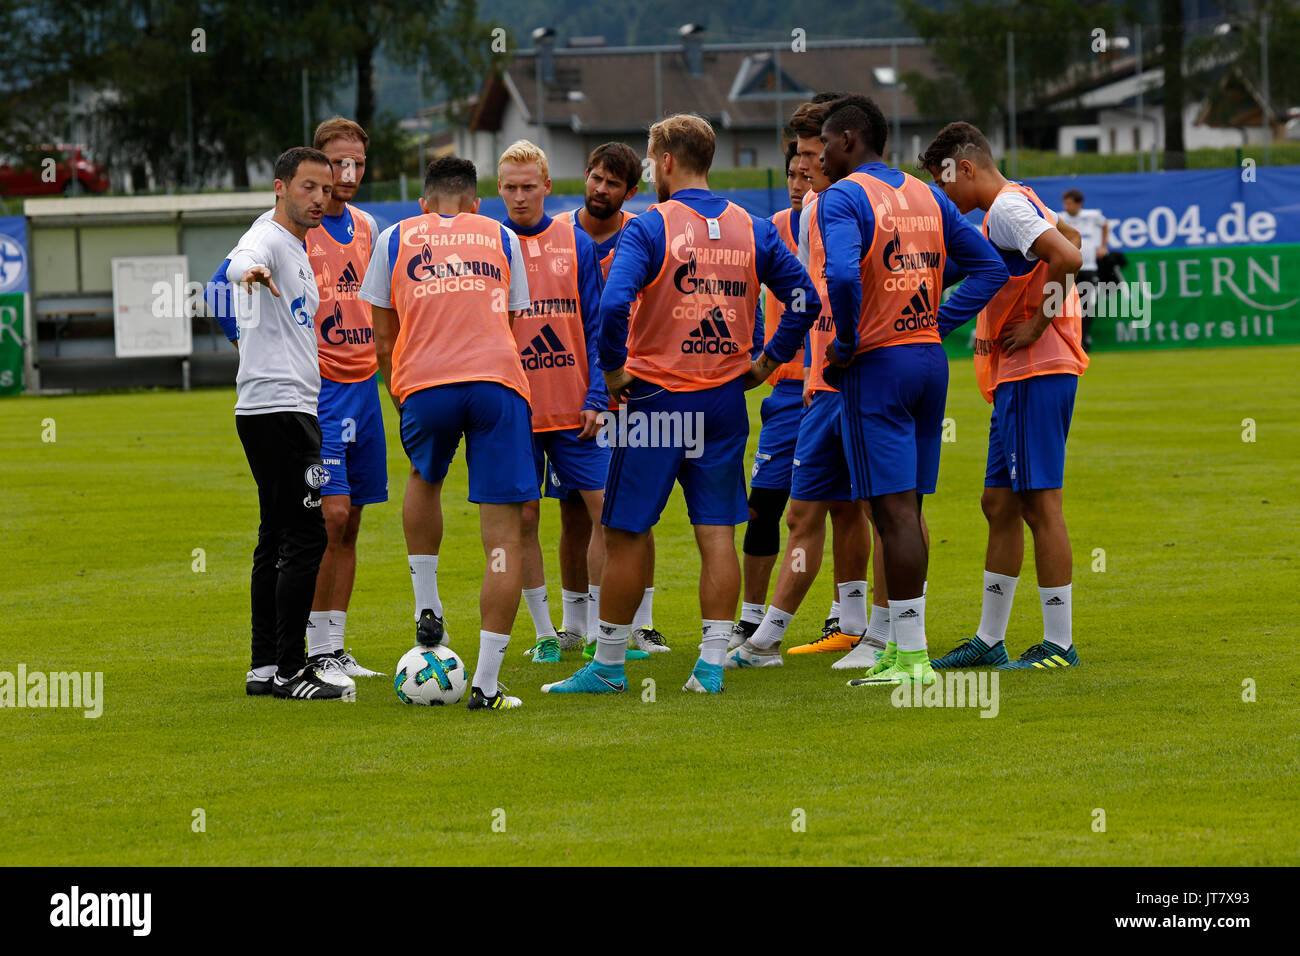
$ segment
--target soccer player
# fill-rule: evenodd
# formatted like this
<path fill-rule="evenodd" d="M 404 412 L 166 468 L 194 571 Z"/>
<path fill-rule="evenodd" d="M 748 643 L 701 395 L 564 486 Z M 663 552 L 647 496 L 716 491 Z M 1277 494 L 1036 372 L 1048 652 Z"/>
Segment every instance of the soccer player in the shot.
<path fill-rule="evenodd" d="M 604 552 L 598 518 L 591 517 L 579 493 L 565 487 L 548 464 L 546 495 L 559 499 L 562 517 L 559 551 L 563 604 L 563 625 L 558 633 L 562 650 L 586 644 L 582 655 L 587 659 L 594 657 L 599 603 L 599 587 L 589 584 L 587 566 L 597 561 L 596 552 Z M 588 157 L 585 174 L 584 203 L 580 208 L 559 214 L 555 219 L 572 223 L 575 229 L 586 233 L 595 244 L 604 282 L 607 277 L 622 230 L 635 215 L 623 209 L 624 203 L 636 195 L 641 171 L 641 158 L 625 143 L 609 142 L 596 147 Z M 651 532 L 649 562 L 646 577 L 649 582 L 635 616 L 628 659 L 635 659 L 670 650 L 653 622 L 654 540 Z"/>
<path fill-rule="evenodd" d="M 932 663 L 937 668 L 995 665 L 1002 669 L 1053 668 L 1079 664 L 1072 640 L 1072 555 L 1062 504 L 1065 449 L 1079 378 L 1090 362 L 1083 350 L 1079 296 L 1070 279 L 1084 261 L 1080 250 L 1056 227 L 1056 217 L 1029 187 L 1007 180 L 998 172 L 986 137 L 969 123 L 953 123 L 944 128 L 919 159 L 961 211 L 984 210 L 983 232 L 1006 263 L 1010 276 L 977 320 L 975 362 L 977 382 L 986 401 L 992 403 L 985 485 L 981 504 L 989 526 L 981 619 L 975 636 Z M 1005 651 L 1005 636 L 1023 559 L 1025 523 L 1032 533 L 1043 621 L 1043 638 L 1012 662 Z M 941 319 L 940 331 L 945 334 L 953 328 Z"/>
<path fill-rule="evenodd" d="M 627 403 L 627 430 L 619 435 L 611 459 L 604 511 L 606 559 L 595 659 L 566 681 L 543 686 L 545 692 L 608 693 L 626 691 L 625 652 L 635 610 L 643 595 L 649 529 L 657 522 L 676 481 L 681 483 L 701 557 L 700 600 L 703 620 L 701 652 L 684 689 L 714 695 L 723 690 L 723 662 L 740 591 L 740 568 L 735 549 L 735 526 L 748 518 L 743 463 L 749 428 L 742 381 L 750 366 L 760 283 L 766 284 L 787 308 L 776 338 L 791 358 L 821 306 L 815 289 L 770 222 L 751 218 L 742 208 L 709 192 L 707 177 L 716 145 L 714 130 L 699 116 L 676 114 L 651 126 L 648 143 L 659 204 L 626 225 L 601 303 L 600 363 L 612 396 Z M 629 328 L 627 317 L 634 299 L 639 305 Z"/>
<path fill-rule="evenodd" d="M 804 407 L 803 392 L 806 373 L 802 347 L 791 362 L 781 365 L 768 379 L 773 391 L 762 402 L 759 440 L 751 475 L 751 488 L 748 503 L 749 519 L 743 540 L 743 586 L 741 615 L 728 644 L 737 644 L 749 637 L 763 620 L 771 574 L 780 551 L 780 523 L 789 497 L 795 444 Z M 797 152 L 797 141 L 790 141 L 786 153 L 787 188 L 791 208 L 780 210 L 770 218 L 782 241 L 791 252 L 797 252 L 797 224 L 804 197 L 811 187 L 811 181 L 805 176 Z M 764 299 L 765 334 L 768 342 L 776 332 L 780 307 L 774 295 L 765 290 Z"/>
<path fill-rule="evenodd" d="M 388 501 L 386 446 L 377 380 L 378 369 L 369 306 L 358 296 L 378 231 L 373 217 L 350 204 L 365 173 L 368 135 L 358 124 L 338 115 L 317 126 L 313 145 L 328 156 L 334 168 L 334 188 L 326 204 L 320 228 L 309 233 L 308 249 L 320 294 L 320 305 L 314 321 L 322 379 L 318 414 L 322 435 L 322 459 L 328 477 L 320 500 L 329 541 L 320 566 L 307 633 L 309 659 L 325 667 L 336 666 L 351 677 L 379 676 L 379 672 L 362 667 L 344 646 L 346 619 L 356 571 L 356 547 L 363 506 Z"/>
<path fill-rule="evenodd" d="M 539 490 L 548 476 L 580 496 L 590 524 L 599 520 L 610 450 L 596 440 L 600 415 L 608 401 L 603 376 L 595 374 L 598 309 L 603 279 L 592 239 L 569 222 L 547 216 L 542 205 L 551 188 L 546 153 L 527 140 L 519 140 L 503 151 L 498 164 L 498 192 L 506 202 L 507 226 L 519 237 L 532 305 L 514 321 L 513 331 L 528 382 L 532 409 L 532 450 Z M 523 595 L 534 623 L 537 642 L 531 650 L 533 662 L 555 663 L 561 660 L 561 644 L 550 617 L 539 536 L 540 500 L 534 499 L 523 507 Z M 588 579 L 592 588 L 599 589 L 604 548 L 597 531 L 588 554 Z M 562 533 L 570 512 L 561 509 Z"/>
<path fill-rule="evenodd" d="M 793 460 L 788 546 L 771 603 L 758 627 L 741 643 L 734 639 L 725 664 L 729 668 L 782 666 L 781 643 L 790 622 L 820 570 L 825 543 L 826 517 L 830 515 L 833 531 L 833 553 L 836 577 L 844 573 L 850 580 L 835 584 L 838 604 L 820 639 L 791 649 L 796 654 L 853 650 L 868 629 L 865 571 L 872 540 L 862 504 L 853 500 L 840 429 L 841 394 L 825 381 L 822 368 L 825 345 L 833 336 L 832 318 L 824 309 L 808 332 L 809 369 L 801 403 L 807 408 L 799 422 Z M 827 93 L 815 100 L 798 108 L 791 120 L 798 148 L 806 156 L 811 142 L 819 145 Z M 804 215 L 811 219 L 816 214 L 817 196 L 832 184 L 818 164 L 811 179 L 814 194 L 804 201 Z M 819 254 L 809 258 L 806 242 L 800 253 L 825 304 L 824 264 Z M 749 381 L 757 380 L 777 364 L 769 352 L 757 360 Z"/>
<path fill-rule="evenodd" d="M 316 413 L 320 376 L 313 319 L 319 304 L 319 295 L 304 240 L 320 223 L 332 191 L 333 173 L 329 157 L 314 148 L 296 147 L 283 152 L 274 164 L 276 204 L 271 218 L 256 221 L 230 253 L 225 278 L 252 291 L 251 308 L 239 318 L 236 427 L 258 489 L 260 522 L 251 578 L 252 627 L 251 666 L 245 682 L 247 694 L 301 700 L 355 699 L 355 683 L 336 669 L 326 669 L 306 662 L 304 640 L 315 580 L 327 540 L 321 512 L 321 488 L 327 478 L 321 460 L 321 432 Z"/>
<path fill-rule="evenodd" d="M 467 705 L 470 710 L 518 708 L 521 700 L 505 694 L 497 679 L 521 596 L 521 519 L 523 503 L 537 499 L 528 386 L 511 329 L 512 319 L 530 305 L 519 238 L 499 223 L 477 214 L 477 175 L 470 161 L 448 157 L 429 164 L 420 205 L 424 214 L 400 221 L 379 235 L 360 295 L 371 304 L 378 364 L 400 413 L 402 443 L 412 463 L 403 504 L 403 522 L 414 591 L 417 645 L 433 646 L 443 642 L 446 628 L 436 580 L 443 530 L 441 488 L 460 439 L 465 438 L 470 500 L 478 504 L 486 567 L 480 597 L 479 655 Z"/>
<path fill-rule="evenodd" d="M 810 229 L 810 245 L 821 248 L 835 335 L 826 352 L 843 395 L 841 429 L 854 499 L 867 499 L 881 539 L 893 638 L 874 666 L 854 686 L 934 681 L 925 636 L 925 587 L 928 553 L 921 524 L 922 496 L 935 492 L 949 366 L 939 338 L 939 321 L 959 322 L 978 312 L 1006 281 L 1006 268 L 992 248 L 939 189 L 883 164 L 888 123 L 870 98 L 852 94 L 827 105 L 822 134 L 822 165 L 833 184 L 818 198 L 817 215 Z M 966 272 L 966 280 L 939 306 L 946 258 Z"/>

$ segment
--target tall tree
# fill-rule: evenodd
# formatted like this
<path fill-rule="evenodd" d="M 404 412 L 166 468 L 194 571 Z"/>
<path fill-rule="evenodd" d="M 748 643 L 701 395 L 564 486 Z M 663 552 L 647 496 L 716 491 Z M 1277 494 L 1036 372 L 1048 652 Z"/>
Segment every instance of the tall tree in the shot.
<path fill-rule="evenodd" d="M 478 20 L 476 0 L 377 0 L 365 4 L 348 0 L 321 0 L 317 5 L 329 11 L 333 34 L 327 44 L 334 57 L 355 71 L 357 86 L 355 120 L 367 129 L 375 122 L 376 101 L 374 62 L 381 51 L 399 65 L 419 72 L 428 92 L 452 99 L 462 98 L 474 87 L 493 58 L 491 24 Z"/>
<path fill-rule="evenodd" d="M 906 21 L 917 34 L 927 40 L 943 71 L 936 78 L 910 71 L 903 78 L 922 113 L 937 120 L 965 118 L 991 127 L 1006 122 L 1009 83 L 1006 34 L 1015 33 L 1015 79 L 1018 109 L 1030 110 L 1075 72 L 1095 62 L 1091 39 L 1097 29 L 1113 35 L 1122 8 L 1099 0 L 1039 0 L 1032 4 L 995 0 L 955 0 L 938 4 L 906 0 L 900 5 Z M 1033 116 L 1018 119 L 1018 127 L 1034 136 Z"/>

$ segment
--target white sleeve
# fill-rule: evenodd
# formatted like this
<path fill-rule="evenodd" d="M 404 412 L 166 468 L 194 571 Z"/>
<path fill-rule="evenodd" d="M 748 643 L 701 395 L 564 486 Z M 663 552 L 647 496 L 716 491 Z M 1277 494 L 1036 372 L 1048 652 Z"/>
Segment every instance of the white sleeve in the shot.
<path fill-rule="evenodd" d="M 376 237 L 378 236 L 379 232 L 375 218 L 369 213 L 363 210 L 354 207 L 355 211 L 363 217 L 369 226 L 369 234 L 372 242 L 377 241 Z"/>
<path fill-rule="evenodd" d="M 999 249 L 1018 252 L 1029 261 L 1037 258 L 1030 250 L 1039 236 L 1055 226 L 1055 222 L 1044 217 L 1025 196 L 1015 192 L 1004 192 L 997 197 L 990 208 L 988 223 L 990 240 Z"/>
<path fill-rule="evenodd" d="M 241 238 L 229 255 L 230 263 L 227 269 L 226 278 L 230 283 L 237 283 L 247 270 L 255 266 L 265 266 L 274 270 L 272 251 L 267 241 L 268 231 L 260 225 L 264 220 L 264 216 L 258 220 Z"/>
<path fill-rule="evenodd" d="M 530 308 L 531 302 L 527 279 L 527 272 L 522 251 L 517 234 L 513 230 L 504 229 L 510 244 L 511 277 L 508 310 L 513 311 L 520 311 Z"/>
<path fill-rule="evenodd" d="M 395 224 L 382 232 L 375 243 L 372 252 L 372 257 L 366 271 L 359 294 L 360 298 L 374 305 L 384 308 L 393 308 L 391 297 L 391 264 L 389 260 L 389 251 L 390 237 L 399 224 Z"/>
<path fill-rule="evenodd" d="M 802 265 L 807 269 L 809 260 L 809 216 L 805 212 L 811 213 L 810 207 L 806 204 L 799 214 L 798 226 L 797 257 Z"/>

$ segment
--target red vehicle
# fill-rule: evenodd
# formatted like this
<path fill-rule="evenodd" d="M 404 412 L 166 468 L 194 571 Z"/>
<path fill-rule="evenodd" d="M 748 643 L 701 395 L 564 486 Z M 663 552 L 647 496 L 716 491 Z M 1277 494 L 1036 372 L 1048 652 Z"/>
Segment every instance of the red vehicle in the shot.
<path fill-rule="evenodd" d="M 103 193 L 109 189 L 110 182 L 106 166 L 88 161 L 79 145 L 59 144 L 21 147 L 17 154 L 0 158 L 0 195 L 9 196 L 71 195 L 75 194 L 90 194 Z"/>

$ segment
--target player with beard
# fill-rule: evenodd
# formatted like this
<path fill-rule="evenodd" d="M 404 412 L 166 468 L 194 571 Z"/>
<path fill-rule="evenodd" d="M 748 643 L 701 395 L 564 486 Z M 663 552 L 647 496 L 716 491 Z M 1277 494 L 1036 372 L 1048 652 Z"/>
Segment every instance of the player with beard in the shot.
<path fill-rule="evenodd" d="M 821 304 L 807 275 L 770 224 L 709 191 L 707 177 L 716 146 L 715 132 L 703 118 L 683 113 L 652 125 L 648 143 L 659 204 L 626 226 L 601 304 L 600 363 L 612 396 L 628 403 L 627 420 L 638 417 L 626 436 L 619 435 L 611 458 L 602 522 L 605 526 L 606 560 L 595 659 L 569 679 L 542 687 L 548 693 L 619 693 L 628 689 L 624 665 L 633 616 L 644 591 L 648 532 L 661 515 L 675 484 L 680 482 L 701 558 L 699 596 L 703 620 L 701 653 L 683 689 L 712 695 L 723 691 L 723 663 L 740 591 L 740 568 L 735 549 L 735 526 L 747 520 L 744 462 L 749 423 L 743 393 L 755 331 L 760 283 L 768 286 L 787 307 L 771 347 L 782 347 L 791 359 Z M 659 434 L 675 421 L 679 439 L 668 446 L 633 438 L 646 422 Z M 685 422 L 699 438 L 687 447 Z M 629 324 L 633 301 L 639 304 Z"/>

